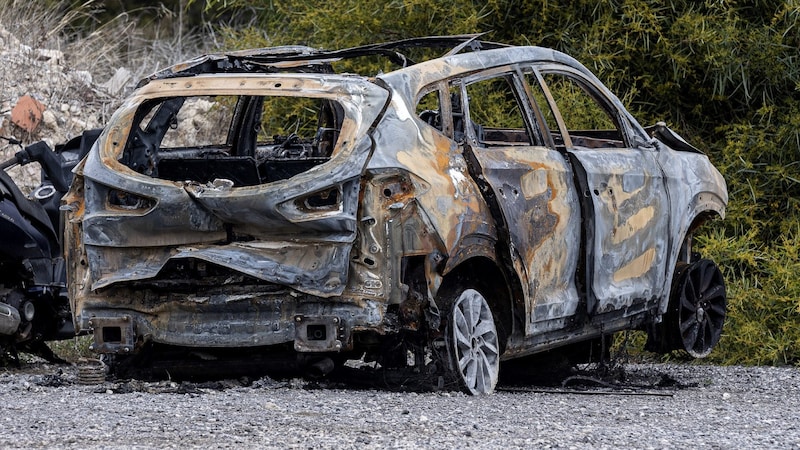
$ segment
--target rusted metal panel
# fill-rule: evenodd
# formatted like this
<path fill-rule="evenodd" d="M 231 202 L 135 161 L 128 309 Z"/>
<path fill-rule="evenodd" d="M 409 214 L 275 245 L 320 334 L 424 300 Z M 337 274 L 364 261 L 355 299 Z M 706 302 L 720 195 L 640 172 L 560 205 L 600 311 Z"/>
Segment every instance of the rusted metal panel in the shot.
<path fill-rule="evenodd" d="M 414 175 L 410 178 L 414 184 L 416 200 L 420 212 L 436 231 L 448 255 L 455 255 L 462 241 L 470 235 L 483 235 L 493 239 L 496 233 L 493 221 L 487 219 L 490 214 L 477 186 L 470 176 L 466 161 L 457 145 L 413 115 L 405 102 L 401 102 L 398 96 L 393 96 L 392 102 L 393 108 L 386 111 L 380 126 L 373 132 L 376 147 L 383 149 L 371 158 L 367 166 L 367 170 L 378 171 L 387 168 L 398 168 Z"/>
<path fill-rule="evenodd" d="M 668 216 L 670 232 L 672 239 L 668 258 L 664 292 L 668 292 L 676 262 L 680 261 L 681 244 L 692 231 L 691 227 L 696 225 L 697 218 L 708 219 L 709 213 L 724 219 L 728 196 L 726 183 L 719 171 L 709 164 L 706 155 L 684 151 L 675 151 L 658 141 L 654 141 L 658 148 L 658 162 L 663 169 L 670 200 L 670 208 Z M 667 301 L 661 303 L 660 312 L 665 314 L 667 307 Z"/>
<path fill-rule="evenodd" d="M 510 234 L 512 260 L 519 260 L 519 276 L 526 288 L 527 335 L 564 327 L 568 318 L 575 316 L 580 300 L 575 278 L 580 254 L 580 246 L 563 244 L 581 241 L 580 208 L 572 171 L 563 154 L 544 147 L 516 146 L 512 147 L 487 149 L 477 148 L 472 150 L 480 166 L 481 172 L 491 187 Z"/>
<path fill-rule="evenodd" d="M 325 296 L 341 294 L 346 277 L 349 246 L 355 235 L 355 214 L 358 198 L 357 178 L 370 150 L 369 142 L 346 137 L 329 164 L 316 167 L 289 182 L 285 180 L 251 187 L 210 186 L 156 179 L 133 172 L 117 160 L 126 140 L 125 129 L 112 126 L 109 137 L 102 140 L 100 151 L 90 156 L 84 169 L 87 187 L 92 187 L 85 199 L 92 213 L 83 219 L 83 240 L 92 261 L 108 261 L 91 264 L 92 289 L 98 289 L 118 281 L 142 279 L 155 276 L 169 258 L 194 257 L 225 266 L 264 280 L 294 285 L 302 291 Z M 214 80 L 193 79 L 187 82 L 155 81 L 149 84 L 115 116 L 112 124 L 129 122 L 137 105 L 154 96 L 195 95 L 199 93 L 231 91 L 265 95 L 278 93 L 291 95 L 332 96 L 344 106 L 346 118 L 340 132 L 345 136 L 356 136 L 363 133 L 382 106 L 386 92 L 373 85 L 340 79 L 338 85 L 331 80 L 277 77 L 269 80 L 244 77 L 231 80 L 222 77 Z M 109 185 L 128 194 L 159 200 L 144 208 L 120 209 L 108 206 Z M 330 187 L 338 190 L 337 208 L 302 210 L 302 198 Z M 255 237 L 277 236 L 279 241 L 235 243 L 224 247 L 218 244 L 228 236 L 231 225 L 234 232 L 243 232 Z M 289 242 L 280 243 L 280 237 L 289 238 L 300 231 L 310 233 L 311 249 Z M 143 257 L 138 248 L 161 247 L 160 256 Z M 177 246 L 193 244 L 182 249 Z M 121 247 L 135 250 L 116 250 Z"/>
<path fill-rule="evenodd" d="M 70 305 L 76 332 L 81 331 L 76 312 L 83 308 L 87 297 L 90 291 L 89 286 L 87 263 L 82 236 L 82 221 L 85 216 L 85 211 L 83 167 L 85 163 L 85 159 L 74 168 L 74 178 L 69 190 L 62 200 L 62 208 L 64 212 L 64 248 Z"/>
<path fill-rule="evenodd" d="M 341 295 L 347 281 L 350 251 L 356 232 L 356 213 L 359 197 L 359 175 L 371 149 L 370 141 L 356 138 L 363 135 L 385 103 L 386 91 L 372 84 L 339 77 L 326 79 L 295 77 L 220 77 L 209 79 L 194 78 L 190 81 L 160 80 L 147 84 L 114 115 L 106 136 L 100 140 L 100 148 L 86 159 L 70 198 L 69 231 L 73 244 L 68 251 L 71 268 L 75 317 L 82 329 L 91 329 L 90 317 L 105 316 L 107 328 L 121 318 L 114 304 L 127 304 L 124 312 L 139 336 L 149 336 L 157 342 L 196 346 L 259 346 L 294 340 L 293 316 L 302 313 L 318 314 L 314 307 L 305 308 L 296 304 L 304 292 L 320 298 Z M 151 98 L 230 92 L 239 94 L 304 96 L 334 98 L 343 108 L 344 119 L 339 132 L 343 136 L 330 161 L 291 179 L 253 186 L 233 187 L 223 182 L 206 184 L 158 179 L 134 171 L 119 162 L 138 106 Z M 257 281 L 241 281 L 237 286 L 253 286 L 238 294 L 158 295 L 171 280 L 159 281 L 163 271 L 182 261 L 201 261 L 277 286 L 289 286 L 274 293 L 271 287 L 263 295 Z M 354 297 L 348 319 L 379 326 L 383 314 Z M 116 351 L 129 351 L 131 343 L 116 343 Z M 124 193 L 121 207 L 108 200 Z M 242 241 L 230 241 L 232 234 L 250 236 Z M 204 270 L 194 270 L 194 276 L 203 276 Z M 313 202 L 318 194 L 321 206 Z M 340 312 L 348 311 L 345 301 Z"/>

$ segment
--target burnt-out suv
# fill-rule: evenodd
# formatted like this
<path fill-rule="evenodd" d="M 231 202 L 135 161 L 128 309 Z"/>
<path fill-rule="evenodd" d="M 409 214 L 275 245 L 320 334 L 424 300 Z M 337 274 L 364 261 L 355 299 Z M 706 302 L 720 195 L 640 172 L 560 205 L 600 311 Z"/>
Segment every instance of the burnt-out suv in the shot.
<path fill-rule="evenodd" d="M 549 350 L 588 355 L 617 330 L 640 329 L 649 331 L 648 349 L 664 352 L 682 348 L 698 358 L 707 355 L 720 338 L 726 307 L 725 286 L 717 265 L 692 251 L 692 232 L 706 220 L 724 215 L 727 198 L 725 182 L 708 158 L 662 124 L 643 129 L 601 82 L 575 59 L 551 49 L 480 42 L 475 35 L 425 38 L 332 51 L 295 46 L 207 55 L 149 76 L 112 117 L 92 150 L 76 170 L 76 179 L 64 203 L 70 295 L 77 330 L 94 332 L 93 350 L 113 356 L 114 364 L 144 364 L 176 350 L 219 365 L 289 359 L 321 375 L 350 359 L 375 360 L 378 367 L 438 376 L 473 394 L 493 391 L 501 362 Z M 382 57 L 400 67 L 370 76 L 336 72 L 337 64 L 354 63 L 359 57 L 376 67 Z M 415 63 L 409 54 L 444 47 L 447 54 Z"/>

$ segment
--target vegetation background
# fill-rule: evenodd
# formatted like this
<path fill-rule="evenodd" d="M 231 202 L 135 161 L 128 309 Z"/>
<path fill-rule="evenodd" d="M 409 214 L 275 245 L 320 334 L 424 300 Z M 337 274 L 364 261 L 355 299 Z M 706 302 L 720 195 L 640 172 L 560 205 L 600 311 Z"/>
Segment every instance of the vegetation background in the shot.
<path fill-rule="evenodd" d="M 44 2 L 56 12 L 82 11 L 60 30 L 67 41 L 79 41 L 106 27 L 127 32 L 114 34 L 120 59 L 135 67 L 156 69 L 140 61 L 176 62 L 194 51 L 246 48 L 300 43 L 322 48 L 333 49 L 418 36 L 487 32 L 485 39 L 512 44 L 539 45 L 569 53 L 595 72 L 645 126 L 662 120 L 706 152 L 728 181 L 730 200 L 727 219 L 707 225 L 698 236 L 699 251 L 719 263 L 728 284 L 729 314 L 723 338 L 711 358 L 718 363 L 800 365 L 800 90 L 800 0 L 708 0 L 700 2 L 685 0 L 560 0 L 383 0 L 341 0 L 334 2 L 302 0 L 182 0 L 138 1 L 134 10 L 121 0 L 109 0 L 72 4 L 56 1 Z"/>

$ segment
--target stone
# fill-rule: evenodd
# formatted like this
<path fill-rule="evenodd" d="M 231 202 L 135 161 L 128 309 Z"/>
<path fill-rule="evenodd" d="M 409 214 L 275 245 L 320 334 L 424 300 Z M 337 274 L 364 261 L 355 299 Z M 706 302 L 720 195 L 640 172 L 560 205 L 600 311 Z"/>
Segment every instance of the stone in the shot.
<path fill-rule="evenodd" d="M 42 121 L 44 126 L 49 129 L 54 130 L 58 127 L 58 119 L 53 111 L 47 109 L 42 114 Z"/>
<path fill-rule="evenodd" d="M 131 72 L 125 68 L 121 67 L 116 70 L 115 74 L 106 82 L 102 85 L 109 94 L 113 95 L 117 95 L 121 93 L 126 86 L 131 80 L 132 76 Z"/>
<path fill-rule="evenodd" d="M 75 82 L 83 84 L 90 87 L 93 83 L 93 78 L 91 72 L 80 70 L 70 72 L 69 77 Z"/>

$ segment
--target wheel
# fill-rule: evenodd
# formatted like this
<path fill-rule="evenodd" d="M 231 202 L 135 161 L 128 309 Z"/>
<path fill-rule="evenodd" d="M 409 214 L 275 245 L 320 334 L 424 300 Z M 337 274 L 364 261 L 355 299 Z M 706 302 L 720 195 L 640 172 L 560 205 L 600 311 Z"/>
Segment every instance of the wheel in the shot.
<path fill-rule="evenodd" d="M 692 356 L 696 358 L 702 358 L 708 356 L 721 337 L 723 325 L 726 314 L 726 290 L 723 278 L 719 269 L 713 261 L 706 259 L 701 259 L 691 264 L 679 268 L 680 272 L 676 278 L 674 306 L 674 311 L 681 343 L 684 349 Z"/>
<path fill-rule="evenodd" d="M 451 369 L 461 388 L 466 392 L 473 395 L 487 394 L 492 393 L 497 383 L 500 363 L 499 340 L 492 312 L 484 296 L 475 289 L 467 289 L 460 292 L 452 303 L 449 312 L 445 338 L 446 345 L 451 358 Z"/>

